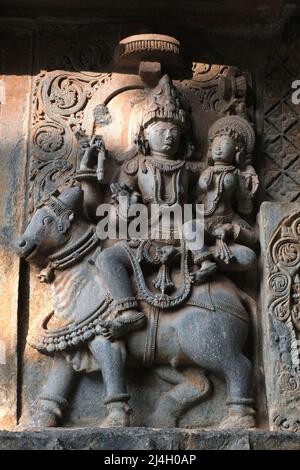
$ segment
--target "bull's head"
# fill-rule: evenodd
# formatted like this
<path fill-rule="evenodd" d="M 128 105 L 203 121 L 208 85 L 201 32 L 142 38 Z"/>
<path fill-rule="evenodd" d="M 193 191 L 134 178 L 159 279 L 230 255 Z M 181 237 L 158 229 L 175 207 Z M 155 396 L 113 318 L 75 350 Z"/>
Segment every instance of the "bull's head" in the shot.
<path fill-rule="evenodd" d="M 16 250 L 19 256 L 31 262 L 41 264 L 52 254 L 67 243 L 71 236 L 71 232 L 70 228 L 78 209 L 82 204 L 82 190 L 77 187 L 71 187 L 57 197 L 53 196 L 49 197 L 36 211 L 22 236 L 16 241 Z"/>

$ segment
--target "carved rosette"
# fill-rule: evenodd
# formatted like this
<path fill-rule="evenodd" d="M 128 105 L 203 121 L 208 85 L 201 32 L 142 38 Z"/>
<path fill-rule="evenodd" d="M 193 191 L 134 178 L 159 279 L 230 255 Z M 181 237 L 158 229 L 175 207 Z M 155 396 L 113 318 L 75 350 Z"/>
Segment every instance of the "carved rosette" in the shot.
<path fill-rule="evenodd" d="M 300 431 L 300 420 L 294 416 L 300 416 L 299 411 L 300 385 L 300 326 L 298 322 L 300 306 L 300 284 L 299 280 L 300 266 L 300 212 L 284 219 L 274 233 L 268 247 L 267 260 L 267 281 L 270 292 L 270 300 L 268 305 L 273 343 L 277 352 L 276 357 L 276 381 L 277 391 L 280 401 L 276 409 L 272 409 L 272 419 L 276 427 L 287 430 Z"/>

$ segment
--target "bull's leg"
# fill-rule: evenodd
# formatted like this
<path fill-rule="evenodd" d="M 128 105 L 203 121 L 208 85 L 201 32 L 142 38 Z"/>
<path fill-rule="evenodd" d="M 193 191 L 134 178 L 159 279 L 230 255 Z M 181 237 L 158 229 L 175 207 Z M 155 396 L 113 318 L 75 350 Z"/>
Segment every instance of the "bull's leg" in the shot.
<path fill-rule="evenodd" d="M 67 399 L 73 385 L 76 372 L 65 359 L 62 355 L 56 354 L 53 360 L 51 370 L 49 376 L 38 401 L 37 413 L 34 420 L 34 425 L 41 427 L 52 427 L 57 426 L 59 421 L 63 415 L 63 411 L 68 404 Z"/>
<path fill-rule="evenodd" d="M 127 392 L 125 369 L 126 351 L 124 343 L 121 341 L 112 342 L 101 336 L 99 336 L 90 342 L 89 347 L 101 370 L 106 391 L 106 397 L 105 401 L 109 414 L 101 423 L 101 427 L 125 427 L 130 426 L 129 415 L 131 410 L 128 404 L 129 396 Z"/>
<path fill-rule="evenodd" d="M 171 389 L 160 397 L 155 410 L 151 417 L 147 423 L 148 426 L 159 427 L 173 427 L 177 426 L 179 420 L 185 411 L 207 397 L 210 392 L 211 385 L 204 372 L 198 368 L 187 368 L 180 371 L 169 366 L 161 366 L 154 369 L 161 379 L 173 385 Z"/>
<path fill-rule="evenodd" d="M 231 359 L 225 374 L 228 392 L 227 404 L 229 408 L 229 413 L 222 421 L 220 427 L 225 428 L 231 428 L 235 427 L 250 428 L 255 427 L 255 423 L 254 416 L 255 412 L 252 406 L 254 401 L 251 397 L 251 362 L 241 353 L 236 353 Z"/>

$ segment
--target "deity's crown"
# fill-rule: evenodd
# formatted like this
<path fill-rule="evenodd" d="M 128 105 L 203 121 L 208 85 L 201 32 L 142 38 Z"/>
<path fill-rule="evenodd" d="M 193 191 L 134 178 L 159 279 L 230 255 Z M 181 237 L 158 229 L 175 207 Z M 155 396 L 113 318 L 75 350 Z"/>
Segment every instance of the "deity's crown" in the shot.
<path fill-rule="evenodd" d="M 184 109 L 180 100 L 180 96 L 178 90 L 173 85 L 171 80 L 168 75 L 164 75 L 160 80 L 156 87 L 151 90 L 148 95 L 143 106 L 142 119 L 142 126 L 145 128 L 154 121 L 161 120 L 171 121 L 184 127 L 186 123 L 186 112 Z"/>

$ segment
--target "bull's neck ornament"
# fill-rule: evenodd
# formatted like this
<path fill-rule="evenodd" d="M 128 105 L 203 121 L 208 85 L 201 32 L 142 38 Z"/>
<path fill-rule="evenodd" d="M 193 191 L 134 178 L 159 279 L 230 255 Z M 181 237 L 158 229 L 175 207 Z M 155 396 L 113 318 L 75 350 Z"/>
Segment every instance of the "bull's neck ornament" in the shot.
<path fill-rule="evenodd" d="M 80 239 L 73 244 L 67 248 L 59 251 L 49 257 L 49 268 L 53 270 L 63 270 L 68 268 L 72 266 L 82 260 L 86 255 L 90 253 L 95 246 L 99 245 L 100 240 L 97 236 L 93 227 L 90 227 L 87 231 Z"/>

